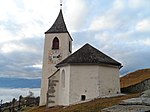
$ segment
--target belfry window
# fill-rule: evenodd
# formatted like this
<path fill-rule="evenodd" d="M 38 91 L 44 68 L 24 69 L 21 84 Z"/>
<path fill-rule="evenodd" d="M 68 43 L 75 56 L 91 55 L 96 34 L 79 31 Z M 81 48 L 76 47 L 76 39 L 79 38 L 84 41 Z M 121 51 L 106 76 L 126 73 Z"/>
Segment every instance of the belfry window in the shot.
<path fill-rule="evenodd" d="M 53 40 L 52 49 L 59 49 L 59 40 L 56 36 Z"/>

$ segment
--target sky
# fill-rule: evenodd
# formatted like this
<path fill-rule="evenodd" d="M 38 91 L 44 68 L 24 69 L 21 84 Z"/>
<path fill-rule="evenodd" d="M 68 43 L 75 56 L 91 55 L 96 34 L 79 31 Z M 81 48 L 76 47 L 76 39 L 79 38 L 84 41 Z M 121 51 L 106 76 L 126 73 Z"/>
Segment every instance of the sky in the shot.
<path fill-rule="evenodd" d="M 90 44 L 119 62 L 124 66 L 120 69 L 121 75 L 125 75 L 126 73 L 145 68 L 150 68 L 150 10 L 150 0 L 63 0 L 63 5 L 62 9 L 67 28 L 71 35 L 73 39 L 73 51 L 75 51 L 87 43 Z M 23 0 L 0 0 L 0 77 L 2 81 L 0 83 L 0 87 L 4 89 L 9 90 L 9 92 L 15 88 L 16 89 L 16 93 L 15 97 L 21 93 L 22 88 L 35 88 L 27 84 L 26 82 L 31 80 L 36 83 L 38 82 L 38 86 L 36 88 L 40 88 L 39 80 L 41 77 L 44 41 L 44 32 L 48 30 L 54 22 L 58 15 L 60 8 L 60 0 L 29 0 L 31 1 Z M 22 80 L 26 86 L 23 87 L 19 84 L 18 80 Z M 16 80 L 15 87 L 11 85 L 13 79 Z M 3 80 L 8 80 L 10 84 L 8 87 L 8 82 Z M 1 97 L 1 91 L 0 94 Z"/>

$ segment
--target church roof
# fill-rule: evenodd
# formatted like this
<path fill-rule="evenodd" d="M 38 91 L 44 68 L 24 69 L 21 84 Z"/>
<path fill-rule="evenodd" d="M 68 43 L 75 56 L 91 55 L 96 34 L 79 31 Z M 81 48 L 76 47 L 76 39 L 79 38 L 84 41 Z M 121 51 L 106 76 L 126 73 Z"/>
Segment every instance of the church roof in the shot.
<path fill-rule="evenodd" d="M 63 65 L 72 64 L 99 64 L 112 65 L 116 66 L 121 67 L 121 63 L 118 62 L 113 59 L 100 51 L 97 49 L 88 44 L 86 44 L 74 53 L 62 61 L 56 65 L 56 67 L 65 66 Z"/>
<path fill-rule="evenodd" d="M 45 34 L 52 33 L 68 33 L 68 31 L 63 17 L 62 10 L 61 8 L 58 16 L 56 20 L 52 26 L 49 30 L 45 32 Z"/>

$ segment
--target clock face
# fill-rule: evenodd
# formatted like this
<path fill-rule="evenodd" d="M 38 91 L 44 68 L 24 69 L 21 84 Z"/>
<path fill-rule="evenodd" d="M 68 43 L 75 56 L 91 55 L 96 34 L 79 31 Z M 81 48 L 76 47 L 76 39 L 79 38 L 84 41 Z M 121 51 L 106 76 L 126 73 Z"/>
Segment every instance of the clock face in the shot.
<path fill-rule="evenodd" d="M 62 58 L 62 54 L 60 50 L 51 50 L 49 53 L 49 62 L 55 64 L 57 64 Z"/>

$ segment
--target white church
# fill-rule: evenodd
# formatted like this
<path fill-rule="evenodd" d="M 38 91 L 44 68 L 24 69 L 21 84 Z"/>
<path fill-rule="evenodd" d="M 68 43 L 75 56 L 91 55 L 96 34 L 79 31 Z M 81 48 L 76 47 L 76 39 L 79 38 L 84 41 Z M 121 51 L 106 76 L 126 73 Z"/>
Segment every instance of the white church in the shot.
<path fill-rule="evenodd" d="M 52 26 L 49 30 L 45 32 L 45 36 L 44 53 L 43 59 L 42 78 L 41 87 L 40 106 L 45 105 L 49 107 L 55 106 L 57 105 L 68 106 L 68 105 L 80 102 L 87 100 L 96 98 L 101 97 L 106 95 L 110 95 L 119 94 L 120 92 L 120 86 L 119 69 L 122 67 L 121 64 L 105 54 L 100 51 L 89 44 L 88 43 L 76 51 L 77 52 L 72 53 L 72 42 L 73 40 L 68 31 L 63 17 L 62 9 L 61 8 L 58 16 L 56 20 Z"/>

